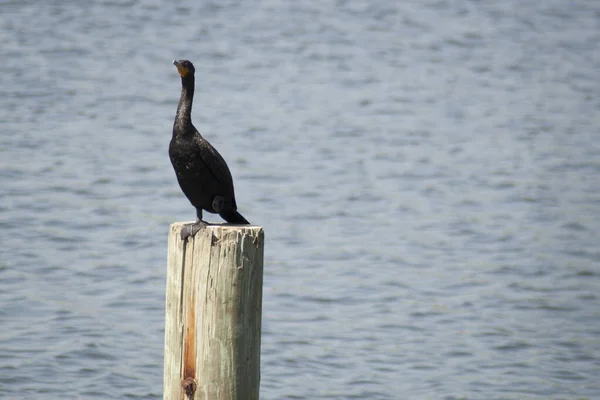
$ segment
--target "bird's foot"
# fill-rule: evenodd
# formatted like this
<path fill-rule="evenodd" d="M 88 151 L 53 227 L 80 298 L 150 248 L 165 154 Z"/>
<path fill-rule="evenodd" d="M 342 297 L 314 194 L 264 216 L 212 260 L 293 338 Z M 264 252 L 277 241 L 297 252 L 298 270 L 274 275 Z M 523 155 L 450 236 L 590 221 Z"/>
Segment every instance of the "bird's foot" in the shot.
<path fill-rule="evenodd" d="M 182 241 L 186 241 L 188 237 L 193 237 L 197 232 L 203 229 L 207 226 L 210 225 L 208 222 L 201 220 L 196 221 L 196 222 L 184 225 L 181 230 L 180 235 Z"/>

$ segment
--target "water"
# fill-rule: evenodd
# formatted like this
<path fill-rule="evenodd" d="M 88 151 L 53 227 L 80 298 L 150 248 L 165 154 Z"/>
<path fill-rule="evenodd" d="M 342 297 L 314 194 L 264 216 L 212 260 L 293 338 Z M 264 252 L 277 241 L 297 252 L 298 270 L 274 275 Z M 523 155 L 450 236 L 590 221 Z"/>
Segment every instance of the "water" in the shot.
<path fill-rule="evenodd" d="M 194 219 L 194 212 L 178 188 L 166 153 L 181 82 L 170 60 L 185 57 L 195 62 L 198 77 L 194 123 L 227 159 L 233 174 L 241 214 L 266 229 L 261 399 L 596 399 L 600 397 L 600 87 L 600 7 L 596 1 L 523 1 L 283 2 L 99 1 L 1 1 L 0 148 L 0 394 L 5 399 L 161 399 L 166 249 L 168 223 Z"/>

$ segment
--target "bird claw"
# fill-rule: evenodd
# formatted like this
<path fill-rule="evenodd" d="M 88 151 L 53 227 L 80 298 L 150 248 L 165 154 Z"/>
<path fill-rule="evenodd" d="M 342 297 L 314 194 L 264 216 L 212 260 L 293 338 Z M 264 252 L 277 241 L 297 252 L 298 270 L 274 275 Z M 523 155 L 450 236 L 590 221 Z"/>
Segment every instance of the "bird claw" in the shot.
<path fill-rule="evenodd" d="M 182 241 L 186 241 L 189 237 L 193 237 L 197 232 L 205 228 L 209 224 L 204 221 L 200 220 L 193 223 L 187 224 L 183 226 L 181 230 L 180 235 Z"/>
<path fill-rule="evenodd" d="M 212 207 L 214 212 L 219 213 L 223 210 L 225 206 L 225 202 L 224 197 L 220 195 L 215 195 L 212 201 Z"/>

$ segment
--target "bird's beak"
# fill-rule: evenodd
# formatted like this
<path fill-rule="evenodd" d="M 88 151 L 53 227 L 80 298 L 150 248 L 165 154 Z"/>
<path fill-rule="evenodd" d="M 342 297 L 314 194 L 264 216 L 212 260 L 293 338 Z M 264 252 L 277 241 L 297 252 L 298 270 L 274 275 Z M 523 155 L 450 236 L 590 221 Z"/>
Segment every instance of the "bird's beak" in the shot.
<path fill-rule="evenodd" d="M 185 77 L 189 71 L 187 68 L 182 65 L 179 61 L 175 60 L 173 60 L 173 65 L 175 65 L 181 77 Z"/>

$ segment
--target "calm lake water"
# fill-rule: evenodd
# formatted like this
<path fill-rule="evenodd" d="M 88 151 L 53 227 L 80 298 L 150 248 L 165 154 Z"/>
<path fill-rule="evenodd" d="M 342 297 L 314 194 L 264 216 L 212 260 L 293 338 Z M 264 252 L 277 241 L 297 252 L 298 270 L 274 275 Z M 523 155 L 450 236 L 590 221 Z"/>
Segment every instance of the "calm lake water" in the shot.
<path fill-rule="evenodd" d="M 240 213 L 266 230 L 261 399 L 516 399 L 600 399 L 600 3 L 595 0 L 534 0 L 282 1 L 5 1 L 0 1 L 0 196 L 0 397 L 8 399 L 161 399 L 167 233 L 170 222 L 192 220 L 196 215 L 177 185 L 167 152 L 181 82 L 171 59 L 188 58 L 196 64 L 197 91 L 193 116 L 195 124 L 226 158 L 234 176 Z"/>

